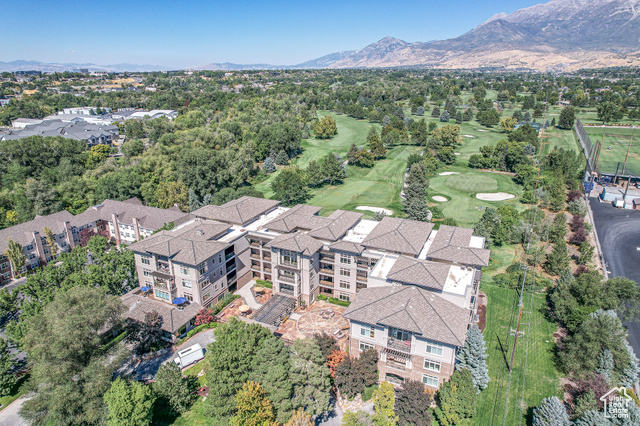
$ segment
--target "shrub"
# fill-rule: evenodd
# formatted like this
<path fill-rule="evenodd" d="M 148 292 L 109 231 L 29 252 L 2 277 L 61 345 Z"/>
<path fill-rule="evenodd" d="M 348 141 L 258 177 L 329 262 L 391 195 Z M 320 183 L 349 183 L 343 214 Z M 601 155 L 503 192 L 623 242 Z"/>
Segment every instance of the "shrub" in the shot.
<path fill-rule="evenodd" d="M 258 279 L 256 281 L 256 285 L 254 285 L 258 287 L 273 288 L 273 284 L 271 281 Z"/>
<path fill-rule="evenodd" d="M 584 200 L 580 198 L 578 198 L 574 200 L 569 202 L 567 206 L 567 210 L 572 214 L 575 215 L 584 216 L 586 213 L 586 206 Z"/>

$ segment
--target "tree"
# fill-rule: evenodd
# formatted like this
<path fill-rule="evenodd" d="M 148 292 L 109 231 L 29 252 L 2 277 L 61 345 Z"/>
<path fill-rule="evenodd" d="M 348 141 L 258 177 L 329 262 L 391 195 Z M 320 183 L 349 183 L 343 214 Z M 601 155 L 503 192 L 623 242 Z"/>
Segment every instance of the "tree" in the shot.
<path fill-rule="evenodd" d="M 425 112 L 425 110 L 423 106 L 418 106 L 416 110 L 416 115 L 421 116 L 423 116 Z"/>
<path fill-rule="evenodd" d="M 214 317 L 212 309 L 207 308 L 203 308 L 196 314 L 195 321 L 195 326 L 197 326 L 210 323 L 215 322 L 215 317 Z"/>
<path fill-rule="evenodd" d="M 282 166 L 287 165 L 289 161 L 289 157 L 287 153 L 283 150 L 280 150 L 276 156 L 275 161 L 275 163 Z"/>
<path fill-rule="evenodd" d="M 376 426 L 393 426 L 397 424 L 399 418 L 394 414 L 395 396 L 395 391 L 393 385 L 386 381 L 381 383 L 379 388 L 375 391 L 374 390 L 372 398 L 374 405 L 375 413 L 373 416 L 373 420 Z"/>
<path fill-rule="evenodd" d="M 276 422 L 272 404 L 265 396 L 265 392 L 258 382 L 249 381 L 243 385 L 242 389 L 238 391 L 235 397 L 236 405 L 236 414 L 230 420 L 230 426 L 275 426 L 279 424 Z"/>
<path fill-rule="evenodd" d="M 343 350 L 335 349 L 332 353 L 328 355 L 326 364 L 329 368 L 331 375 L 331 377 L 335 377 L 336 372 L 339 365 L 343 363 L 347 357 L 347 355 Z"/>
<path fill-rule="evenodd" d="M 325 360 L 322 355 L 318 347 L 312 339 L 297 339 L 292 346 L 290 375 L 293 385 L 293 396 L 291 400 L 294 409 L 304 408 L 307 413 L 314 415 L 320 414 L 330 409 L 330 392 L 331 386 L 330 373 L 328 367 L 324 364 Z"/>
<path fill-rule="evenodd" d="M 47 245 L 49 248 L 52 260 L 56 258 L 58 253 L 58 246 L 55 240 L 55 238 L 53 232 L 49 227 L 45 227 L 44 229 L 44 233 L 46 238 Z"/>
<path fill-rule="evenodd" d="M 316 160 L 312 160 L 309 164 L 306 170 L 306 175 L 308 184 L 313 187 L 322 185 L 325 181 L 325 174 L 320 163 L 319 164 Z"/>
<path fill-rule="evenodd" d="M 306 178 L 301 170 L 295 166 L 290 166 L 281 170 L 279 174 L 275 178 L 271 185 L 275 198 L 281 200 L 282 204 L 286 206 L 291 206 L 299 203 L 303 203 L 307 200 L 309 195 L 307 188 Z"/>
<path fill-rule="evenodd" d="M 615 103 L 611 102 L 604 102 L 597 105 L 597 116 L 599 120 L 602 120 L 603 124 L 605 124 L 614 120 L 618 111 L 618 108 Z"/>
<path fill-rule="evenodd" d="M 594 371 L 595 373 L 603 376 L 607 382 L 611 381 L 614 369 L 614 362 L 612 354 L 609 349 L 606 348 L 602 350 L 598 359 L 598 367 Z"/>
<path fill-rule="evenodd" d="M 418 381 L 410 380 L 406 380 L 401 389 L 396 392 L 395 403 L 394 410 L 398 417 L 398 424 L 401 426 L 429 426 L 431 423 L 431 418 L 428 409 L 432 402 L 431 394 L 427 393 L 424 384 Z"/>
<path fill-rule="evenodd" d="M 628 356 L 627 361 L 623 364 L 620 373 L 620 384 L 628 388 L 633 388 L 638 381 L 638 375 L 640 371 L 638 364 L 639 360 L 636 356 L 634 351 L 630 344 L 626 340 L 625 343 Z"/>
<path fill-rule="evenodd" d="M 430 212 L 426 203 L 426 199 L 424 197 L 422 198 L 414 197 L 405 204 L 405 212 L 408 219 L 410 219 L 425 222 L 429 222 L 429 216 Z"/>
<path fill-rule="evenodd" d="M 127 141 L 122 144 L 121 149 L 122 153 L 125 157 L 130 158 L 142 155 L 144 151 L 144 143 L 140 139 L 134 138 L 133 140 Z"/>
<path fill-rule="evenodd" d="M 128 382 L 121 378 L 117 378 L 111 385 L 111 386 L 104 396 L 104 400 L 108 407 L 108 415 L 107 426 L 128 426 L 151 425 L 153 411 L 154 397 L 149 387 L 138 382 Z"/>
<path fill-rule="evenodd" d="M 385 156 L 387 151 L 375 127 L 372 127 L 369 132 L 367 139 L 369 145 L 369 149 L 373 155 L 375 159 L 382 158 Z"/>
<path fill-rule="evenodd" d="M 162 407 L 172 415 L 176 415 L 184 412 L 188 410 L 197 398 L 195 392 L 197 386 L 197 382 L 194 377 L 183 377 L 181 369 L 179 365 L 173 362 L 169 362 L 162 365 L 159 369 L 155 377 L 155 381 L 153 384 L 153 390 L 158 399 L 159 406 Z"/>
<path fill-rule="evenodd" d="M 20 276 L 23 268 L 26 262 L 26 257 L 23 250 L 23 247 L 18 243 L 9 238 L 8 241 L 8 247 L 4 253 L 5 256 L 7 257 L 11 264 L 13 272 L 13 276 Z"/>
<path fill-rule="evenodd" d="M 331 116 L 325 115 L 322 119 L 313 124 L 313 128 L 316 138 L 321 139 L 328 139 L 334 136 L 338 133 L 336 122 Z"/>
<path fill-rule="evenodd" d="M 331 353 L 336 350 L 339 350 L 336 339 L 331 335 L 325 332 L 320 333 L 314 333 L 313 337 L 324 358 L 328 358 Z"/>
<path fill-rule="evenodd" d="M 582 417 L 586 412 L 598 409 L 598 405 L 595 397 L 595 393 L 593 390 L 589 390 L 588 392 L 577 397 L 574 401 L 571 418 L 574 419 Z"/>
<path fill-rule="evenodd" d="M 439 118 L 440 122 L 449 122 L 450 119 L 450 115 L 449 111 L 446 110 L 441 113 Z"/>
<path fill-rule="evenodd" d="M 499 124 L 500 120 L 499 112 L 492 108 L 492 109 L 486 111 L 482 111 L 478 113 L 477 119 L 479 123 L 487 127 L 491 127 Z"/>
<path fill-rule="evenodd" d="M 505 132 L 512 132 L 517 123 L 517 119 L 510 117 L 505 117 L 500 120 L 500 129 Z"/>
<path fill-rule="evenodd" d="M 98 144 L 91 147 L 88 154 L 86 167 L 90 169 L 94 168 L 108 158 L 111 149 L 108 145 L 104 144 Z"/>
<path fill-rule="evenodd" d="M 454 164 L 456 160 L 456 156 L 452 147 L 448 146 L 443 146 L 437 150 L 436 155 L 438 159 L 439 160 L 443 163 L 449 165 Z"/>
<path fill-rule="evenodd" d="M 158 184 L 155 194 L 157 205 L 160 208 L 168 209 L 175 206 L 177 204 L 181 211 L 187 211 L 189 207 L 189 190 L 183 182 L 179 181 L 163 181 Z"/>
<path fill-rule="evenodd" d="M 533 410 L 533 425 L 538 426 L 567 426 L 571 425 L 567 412 L 563 404 L 557 397 L 553 396 L 554 397 L 545 398 L 540 405 Z"/>
<path fill-rule="evenodd" d="M 145 318 L 143 323 L 132 320 L 127 320 L 127 332 L 125 340 L 129 343 L 133 343 L 133 353 L 140 355 L 162 348 L 166 343 L 163 338 L 163 332 L 161 327 L 164 319 L 155 311 L 145 313 Z"/>
<path fill-rule="evenodd" d="M 347 411 L 344 415 L 343 419 L 342 426 L 376 426 L 376 423 L 374 423 L 373 416 L 370 414 L 361 410 L 355 412 L 351 411 Z"/>
<path fill-rule="evenodd" d="M 107 295 L 105 289 L 81 286 L 57 292 L 52 300 L 38 313 L 24 318 L 24 336 L 20 342 L 27 353 L 31 364 L 31 380 L 34 387 L 32 397 L 22 405 L 21 414 L 26 420 L 46 424 L 84 425 L 101 423 L 107 416 L 107 407 L 102 397 L 109 388 L 115 370 L 121 366 L 124 359 L 121 355 L 122 346 L 115 346 L 105 353 L 100 336 L 101 331 L 111 328 L 119 329 L 124 308 L 119 297 Z"/>
<path fill-rule="evenodd" d="M 608 419 L 603 416 L 605 415 L 595 410 L 591 410 L 584 413 L 584 415 L 574 421 L 573 426 L 607 426 L 611 424 Z"/>
<path fill-rule="evenodd" d="M 437 398 L 438 406 L 435 411 L 436 416 L 440 425 L 447 426 L 460 424 L 466 418 L 471 418 L 476 414 L 477 408 L 476 388 L 473 383 L 473 377 L 469 368 L 455 371 L 448 381 L 442 384 L 437 394 Z"/>
<path fill-rule="evenodd" d="M 352 164 L 356 164 L 357 159 L 357 155 L 359 151 L 359 150 L 355 144 L 353 142 L 347 154 L 348 163 L 354 165 Z"/>
<path fill-rule="evenodd" d="M 303 409 L 299 409 L 294 412 L 290 419 L 283 426 L 314 426 L 315 423 L 312 420 L 312 416 L 304 411 Z"/>
<path fill-rule="evenodd" d="M 467 333 L 467 338 L 463 347 L 456 356 L 457 361 L 456 365 L 456 369 L 467 369 L 471 370 L 474 385 L 477 389 L 477 393 L 486 388 L 490 379 L 488 373 L 488 369 L 486 359 L 488 356 L 483 335 L 478 326 L 474 324 Z"/>
<path fill-rule="evenodd" d="M 263 170 L 267 173 L 272 173 L 276 171 L 276 166 L 274 161 L 271 157 L 267 157 L 264 161 L 263 166 Z"/>
<path fill-rule="evenodd" d="M 323 158 L 321 166 L 324 175 L 326 180 L 332 185 L 342 181 L 346 176 L 345 170 L 343 168 L 341 159 L 334 154 L 330 153 Z"/>
<path fill-rule="evenodd" d="M 545 265 L 547 272 L 553 275 L 561 276 L 564 272 L 569 266 L 570 260 L 568 251 L 567 246 L 564 240 L 560 240 L 554 244 L 552 252 L 547 255 L 547 261 Z"/>
<path fill-rule="evenodd" d="M 435 118 L 438 117 L 440 117 L 441 113 L 440 108 L 438 106 L 434 106 L 431 116 Z"/>
<path fill-rule="evenodd" d="M 369 151 L 365 149 L 361 149 L 356 155 L 356 165 L 360 166 L 361 167 L 373 167 L 374 163 L 374 158 L 373 154 Z"/>
<path fill-rule="evenodd" d="M 0 397 L 5 396 L 10 394 L 11 390 L 16 382 L 16 379 L 13 373 L 15 362 L 11 353 L 10 353 L 8 341 L 1 337 L 0 338 Z"/>
<path fill-rule="evenodd" d="M 575 110 L 573 106 L 567 106 L 562 109 L 558 121 L 558 127 L 565 129 L 572 129 L 575 122 Z"/>

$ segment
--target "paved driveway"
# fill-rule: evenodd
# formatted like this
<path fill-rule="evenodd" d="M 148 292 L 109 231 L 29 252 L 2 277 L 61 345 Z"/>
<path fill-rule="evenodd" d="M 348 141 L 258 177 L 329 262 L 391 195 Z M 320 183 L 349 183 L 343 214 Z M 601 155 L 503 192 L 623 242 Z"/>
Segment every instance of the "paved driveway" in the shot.
<path fill-rule="evenodd" d="M 5 426 L 23 426 L 28 425 L 26 421 L 20 417 L 18 413 L 23 403 L 28 399 L 24 396 L 22 396 L 6 407 L 0 411 L 0 425 Z"/>
<path fill-rule="evenodd" d="M 610 203 L 600 203 L 594 198 L 589 199 L 594 217 L 595 225 L 603 252 L 608 272 L 610 277 L 626 277 L 640 283 L 640 211 L 614 208 Z M 629 331 L 629 341 L 637 355 L 640 354 L 640 322 L 625 323 Z"/>

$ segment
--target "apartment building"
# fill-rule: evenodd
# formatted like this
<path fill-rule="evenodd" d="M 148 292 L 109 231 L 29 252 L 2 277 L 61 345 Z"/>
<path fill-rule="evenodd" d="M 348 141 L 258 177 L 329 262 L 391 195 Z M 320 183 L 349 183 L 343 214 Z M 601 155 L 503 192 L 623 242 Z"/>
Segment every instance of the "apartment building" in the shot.
<path fill-rule="evenodd" d="M 9 238 L 22 246 L 26 261 L 22 272 L 37 268 L 52 260 L 52 254 L 44 232 L 47 227 L 52 230 L 58 253 L 72 250 L 77 245 L 85 245 L 91 236 L 102 235 L 114 241 L 117 245 L 130 243 L 150 235 L 157 230 L 170 223 L 179 224 L 190 220 L 192 216 L 182 212 L 177 207 L 170 209 L 161 209 L 142 205 L 141 201 L 136 198 L 123 201 L 107 200 L 100 204 L 89 208 L 82 213 L 75 216 L 65 210 L 46 216 L 37 216 L 31 221 L 0 230 L 0 253 L 4 254 L 8 247 Z M 19 271 L 14 271 L 8 259 L 3 254 L 0 258 L 0 283 L 12 278 Z"/>

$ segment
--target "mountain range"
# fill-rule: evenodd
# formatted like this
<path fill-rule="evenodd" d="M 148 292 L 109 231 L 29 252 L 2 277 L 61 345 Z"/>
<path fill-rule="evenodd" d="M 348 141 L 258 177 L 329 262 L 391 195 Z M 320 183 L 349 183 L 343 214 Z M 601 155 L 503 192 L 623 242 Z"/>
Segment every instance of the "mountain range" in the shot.
<path fill-rule="evenodd" d="M 451 39 L 426 42 L 407 42 L 390 36 L 358 50 L 337 52 L 296 65 L 212 63 L 189 68 L 195 70 L 311 69 L 320 68 L 384 68 L 407 67 L 460 69 L 494 69 L 548 71 L 573 71 L 583 68 L 599 68 L 621 66 L 640 67 L 640 0 L 552 0 L 546 3 L 522 9 L 510 14 L 500 13 L 464 34 Z M 0 62 L 0 71 L 12 71 L 34 69 L 45 71 L 54 71 L 76 68 L 88 68 L 92 70 L 125 71 L 147 71 L 168 69 L 160 66 L 125 64 L 102 66 L 91 64 L 48 64 L 29 61 L 15 61 L 8 63 Z"/>

